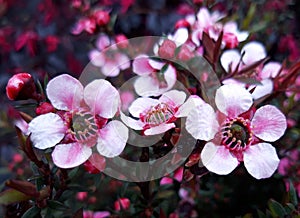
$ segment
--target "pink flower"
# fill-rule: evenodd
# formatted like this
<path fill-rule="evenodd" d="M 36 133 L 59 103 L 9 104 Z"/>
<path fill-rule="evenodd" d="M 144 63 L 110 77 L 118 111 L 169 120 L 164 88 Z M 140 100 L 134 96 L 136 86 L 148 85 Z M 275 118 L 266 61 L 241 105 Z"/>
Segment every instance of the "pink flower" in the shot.
<path fill-rule="evenodd" d="M 129 112 L 133 117 L 138 118 L 138 120 L 128 117 L 121 113 L 121 119 L 125 124 L 133 129 L 138 130 L 143 130 L 145 135 L 154 135 L 163 133 L 175 127 L 174 123 L 178 117 L 185 117 L 194 106 L 202 103 L 202 100 L 197 96 L 190 96 L 188 100 L 185 103 L 186 95 L 183 91 L 172 90 L 171 91 L 164 93 L 159 99 L 155 99 L 147 97 L 141 97 L 137 99 L 133 102 L 129 108 Z"/>
<path fill-rule="evenodd" d="M 114 44 L 114 42 L 110 40 L 108 36 L 103 34 L 98 38 L 96 43 L 97 49 L 90 51 L 89 56 L 90 60 L 93 65 L 101 68 L 101 72 L 106 76 L 113 77 L 118 76 L 121 70 L 125 70 L 126 69 L 130 66 L 130 62 L 128 57 L 117 49 L 117 46 L 106 49 L 109 46 Z"/>
<path fill-rule="evenodd" d="M 96 28 L 96 22 L 94 18 L 83 18 L 79 20 L 72 29 L 71 32 L 72 34 L 77 35 L 83 32 L 84 31 L 89 32 L 87 33 L 93 34 L 95 32 Z"/>
<path fill-rule="evenodd" d="M 222 175 L 226 175 L 230 173 L 243 161 L 248 172 L 257 179 L 267 178 L 271 176 L 277 168 L 279 161 L 275 148 L 270 144 L 262 141 L 274 142 L 279 139 L 284 133 L 287 126 L 285 116 L 275 107 L 271 105 L 267 105 L 260 108 L 256 111 L 251 120 L 243 114 L 249 110 L 253 103 L 252 98 L 249 92 L 243 88 L 237 85 L 224 85 L 217 90 L 215 100 L 217 109 L 216 113 L 210 105 L 205 103 L 197 107 L 190 112 L 187 118 L 186 129 L 194 138 L 202 140 L 209 141 L 204 147 L 201 153 L 201 160 L 203 164 L 209 171 Z"/>
<path fill-rule="evenodd" d="M 83 218 L 105 218 L 110 216 L 111 215 L 110 212 L 106 211 L 98 211 L 94 212 L 94 211 L 85 210 L 84 212 L 83 210 Z"/>
<path fill-rule="evenodd" d="M 116 113 L 118 109 L 120 100 L 117 90 L 108 82 L 101 79 L 95 80 L 90 83 L 84 88 L 80 82 L 71 76 L 64 74 L 53 79 L 48 83 L 46 91 L 51 104 L 59 111 L 56 113 L 49 113 L 41 115 L 33 119 L 29 124 L 30 137 L 34 147 L 41 149 L 47 149 L 55 146 L 52 155 L 54 164 L 62 168 L 70 168 L 75 167 L 85 162 L 92 154 L 92 149 L 95 145 L 99 153 L 106 157 L 113 157 L 119 155 L 125 147 L 128 136 L 128 129 L 119 121 L 111 121 L 107 123 L 107 119 L 112 118 Z"/>
<path fill-rule="evenodd" d="M 151 59 L 145 55 L 140 55 L 134 59 L 133 64 L 133 72 L 140 76 L 135 80 L 134 86 L 136 93 L 141 96 L 158 96 L 167 91 L 171 89 L 174 85 L 176 81 L 176 70 L 171 64 L 167 64 L 163 62 L 159 62 Z"/>

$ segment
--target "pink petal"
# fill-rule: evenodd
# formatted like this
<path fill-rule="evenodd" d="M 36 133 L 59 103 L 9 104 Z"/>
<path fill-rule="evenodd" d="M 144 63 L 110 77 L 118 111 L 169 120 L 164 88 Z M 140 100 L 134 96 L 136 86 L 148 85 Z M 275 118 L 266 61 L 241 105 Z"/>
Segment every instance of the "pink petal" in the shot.
<path fill-rule="evenodd" d="M 263 68 L 259 74 L 259 76 L 263 79 L 271 78 L 275 78 L 278 74 L 282 66 L 280 63 L 276 62 L 270 62 L 266 64 Z"/>
<path fill-rule="evenodd" d="M 139 118 L 140 114 L 148 110 L 153 106 L 155 106 L 159 104 L 160 102 L 159 100 L 150 98 L 142 97 L 140 97 L 133 102 L 129 108 L 129 111 L 132 116 Z"/>
<path fill-rule="evenodd" d="M 110 40 L 108 36 L 103 34 L 99 36 L 96 42 L 96 46 L 100 51 L 106 48 L 110 45 Z"/>
<path fill-rule="evenodd" d="M 145 124 L 139 119 L 140 120 L 136 120 L 132 118 L 125 115 L 124 113 L 120 112 L 120 117 L 122 121 L 123 122 L 129 127 L 135 130 L 142 130 Z"/>
<path fill-rule="evenodd" d="M 49 148 L 54 146 L 61 141 L 64 137 L 65 133 L 67 129 L 63 121 L 60 117 L 60 116 L 53 113 L 48 113 L 39 116 L 33 119 L 29 124 L 28 130 L 31 134 L 30 138 L 33 143 L 34 147 L 41 149 L 44 149 Z"/>
<path fill-rule="evenodd" d="M 267 143 L 260 143 L 249 147 L 244 153 L 244 164 L 247 170 L 251 175 L 257 179 L 269 178 L 274 173 L 278 166 L 280 161 L 278 157 L 275 149 L 271 144 Z"/>
<path fill-rule="evenodd" d="M 241 87 L 245 88 L 246 86 L 246 84 L 237 80 L 232 78 L 229 78 L 224 80 L 221 82 L 225 85 L 231 85 L 229 84 L 233 85 L 231 84 L 235 85 L 239 85 Z"/>
<path fill-rule="evenodd" d="M 153 60 L 154 59 L 149 59 L 148 62 L 150 66 L 154 69 L 159 70 L 163 69 L 162 68 L 166 63 L 165 62 L 161 62 Z"/>
<path fill-rule="evenodd" d="M 177 80 L 176 70 L 172 65 L 168 65 L 168 67 L 164 73 L 164 77 L 166 82 L 167 82 L 167 87 L 164 89 L 160 89 L 162 90 L 161 94 L 167 91 L 173 87 Z"/>
<path fill-rule="evenodd" d="M 87 105 L 90 107 L 91 111 L 100 116 L 106 118 L 112 118 L 115 114 L 117 112 L 120 101 L 120 99 L 118 91 L 107 81 L 102 79 L 98 79 L 93 81 L 86 86 L 84 90 L 84 99 Z"/>
<path fill-rule="evenodd" d="M 117 64 L 118 67 L 122 70 L 126 69 L 130 67 L 130 62 L 129 58 L 125 55 L 121 53 L 117 53 L 115 56 L 115 60 Z"/>
<path fill-rule="evenodd" d="M 263 59 L 267 56 L 266 51 L 262 43 L 254 41 L 252 42 L 250 42 L 245 45 L 242 50 L 241 53 L 245 53 L 242 59 L 245 64 L 248 65 L 252 64 L 253 63 Z"/>
<path fill-rule="evenodd" d="M 110 216 L 112 214 L 108 211 L 97 211 L 99 212 L 95 212 L 93 215 L 93 218 L 106 218 Z"/>
<path fill-rule="evenodd" d="M 263 140 L 272 142 L 278 140 L 284 133 L 287 127 L 287 122 L 285 117 L 283 113 L 274 106 L 270 105 L 265 105 L 267 106 L 260 107 L 255 113 L 251 123 L 253 129 L 252 130 L 255 135 L 256 136 Z"/>
<path fill-rule="evenodd" d="M 239 163 L 237 159 L 230 152 L 225 146 L 218 146 L 212 143 L 213 142 L 208 142 L 204 147 L 201 153 L 201 160 L 204 166 L 210 171 L 220 175 L 226 175 L 230 173 L 237 167 Z"/>
<path fill-rule="evenodd" d="M 61 168 L 72 168 L 84 163 L 92 154 L 92 149 L 86 145 L 75 142 L 76 143 L 65 144 L 61 144 L 57 145 L 52 153 L 52 158 L 55 165 Z"/>
<path fill-rule="evenodd" d="M 205 103 L 199 96 L 195 95 L 191 95 L 184 104 L 181 105 L 175 115 L 177 117 L 187 117 L 190 111 L 196 107 L 197 107 Z"/>
<path fill-rule="evenodd" d="M 175 90 L 171 90 L 163 94 L 159 99 L 159 101 L 167 104 L 168 105 L 172 105 L 174 107 L 178 107 L 183 104 L 186 98 L 186 94 L 182 91 Z"/>
<path fill-rule="evenodd" d="M 239 52 L 236 50 L 226 50 L 228 51 L 224 51 L 220 59 L 222 67 L 224 68 L 226 72 L 233 71 L 235 70 L 240 61 L 241 56 Z"/>
<path fill-rule="evenodd" d="M 101 67 L 103 66 L 106 60 L 105 55 L 101 52 L 100 52 L 97 50 L 93 50 L 89 52 L 89 58 L 91 62 L 94 66 Z"/>
<path fill-rule="evenodd" d="M 63 74 L 63 75 L 58 76 L 49 81 L 46 90 L 47 95 L 52 104 L 56 109 L 63 110 L 70 110 L 78 108 L 83 99 L 83 87 L 81 83 L 76 79 L 67 74 Z"/>
<path fill-rule="evenodd" d="M 149 76 L 141 76 L 137 78 L 136 79 L 134 83 L 134 88 L 137 94 L 141 96 L 156 96 L 160 95 L 160 93 L 158 81 L 153 78 Z"/>
<path fill-rule="evenodd" d="M 146 75 L 150 74 L 154 71 L 152 67 L 150 66 L 149 61 L 149 57 L 145 55 L 138 55 L 134 60 L 132 65 L 133 69 L 133 72 L 139 75 Z"/>
<path fill-rule="evenodd" d="M 114 120 L 108 123 L 104 128 L 99 130 L 99 137 L 97 143 L 97 149 L 100 154 L 106 157 L 113 157 L 117 156 L 122 153 L 126 145 L 126 143 L 128 139 L 128 130 L 126 126 L 122 123 L 120 121 Z"/>
<path fill-rule="evenodd" d="M 163 123 L 158 126 L 152 127 L 148 129 L 147 128 L 144 132 L 145 135 L 155 135 L 159 134 L 164 133 L 170 129 L 174 128 L 175 126 L 175 124 L 173 123 Z"/>
<path fill-rule="evenodd" d="M 186 124 L 186 130 L 196 139 L 198 139 L 208 141 L 214 138 L 215 134 L 218 132 L 218 128 L 219 126 L 217 120 L 216 114 L 214 110 L 209 104 L 203 103 L 203 104 L 191 110 L 187 117 Z"/>
<path fill-rule="evenodd" d="M 265 79 L 261 81 L 261 86 L 260 84 L 256 85 L 255 85 L 256 87 L 254 91 L 253 91 L 251 95 L 252 95 L 253 99 L 258 99 L 272 93 L 273 89 L 273 81 L 269 79 Z M 248 90 L 251 90 L 254 86 L 254 85 L 248 88 Z"/>
<path fill-rule="evenodd" d="M 236 117 L 240 114 L 247 111 L 252 105 L 252 103 L 253 103 L 251 94 L 245 89 L 241 87 L 238 85 L 223 85 L 217 90 L 215 99 L 217 107 L 220 111 L 231 118 L 235 118 Z"/>
<path fill-rule="evenodd" d="M 120 69 L 118 64 L 112 61 L 109 61 L 107 60 L 101 69 L 101 71 L 105 76 L 112 77 L 118 76 L 120 72 Z"/>
<path fill-rule="evenodd" d="M 164 185 L 173 184 L 173 179 L 169 177 L 163 177 L 160 181 L 160 185 Z"/>

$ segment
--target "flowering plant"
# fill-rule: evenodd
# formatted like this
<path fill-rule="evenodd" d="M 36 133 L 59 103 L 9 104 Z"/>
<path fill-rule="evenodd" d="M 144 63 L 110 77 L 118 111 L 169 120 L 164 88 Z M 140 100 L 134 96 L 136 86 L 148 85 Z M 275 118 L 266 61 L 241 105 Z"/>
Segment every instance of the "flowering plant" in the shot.
<path fill-rule="evenodd" d="M 240 3 L 244 10 L 239 10 L 233 1 L 228 5 L 222 2 L 200 1 L 195 0 L 190 4 L 178 2 L 175 9 L 166 4 L 165 8 L 171 11 L 172 25 L 168 25 L 157 34 L 158 29 L 169 23 L 169 18 L 156 17 L 151 12 L 144 21 L 137 12 L 148 7 L 137 1 L 97 1 L 75 0 L 66 1 L 67 6 L 57 2 L 45 0 L 35 5 L 42 15 L 40 20 L 31 19 L 38 27 L 24 21 L 25 27 L 17 26 L 17 21 L 6 20 L 11 26 L 0 28 L 0 39 L 1 53 L 10 60 L 2 68 L 13 74 L 6 79 L 7 110 L 4 114 L 3 125 L 16 127 L 20 151 L 16 151 L 7 165 L 10 178 L 3 183 L 5 188 L 0 194 L 0 201 L 3 205 L 5 217 L 188 217 L 210 216 L 214 210 L 212 217 L 224 216 L 295 217 L 300 215 L 298 201 L 300 194 L 299 165 L 299 99 L 300 63 L 299 46 L 293 35 L 282 36 L 275 48 L 271 47 L 269 34 L 282 31 L 293 32 L 292 25 L 285 25 L 285 30 L 273 30 L 266 27 L 279 21 L 273 13 L 274 9 L 283 16 L 289 13 L 287 5 L 278 1 L 265 1 L 255 4 L 247 1 Z M 23 5 L 17 2 L 3 1 L 3 17 L 10 17 Z M 254 12 L 265 7 L 267 16 L 261 22 Z M 165 7 L 147 2 L 150 10 L 161 10 Z M 10 33 L 14 33 L 14 48 L 10 46 Z M 65 14 L 65 20 L 61 20 L 61 14 Z M 10 134 L 15 134 L 15 130 L 11 129 Z M 289 5 L 297 4 L 290 0 Z M 11 147 L 17 143 L 13 140 Z"/>

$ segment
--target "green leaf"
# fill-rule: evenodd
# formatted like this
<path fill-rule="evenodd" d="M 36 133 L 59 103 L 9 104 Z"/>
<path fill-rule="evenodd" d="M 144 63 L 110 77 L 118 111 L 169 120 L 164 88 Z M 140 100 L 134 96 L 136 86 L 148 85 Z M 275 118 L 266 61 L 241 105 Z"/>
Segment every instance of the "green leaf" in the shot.
<path fill-rule="evenodd" d="M 59 201 L 49 200 L 48 203 L 49 208 L 56 210 L 60 210 L 65 211 L 63 210 L 69 209 L 67 206 L 60 202 Z"/>
<path fill-rule="evenodd" d="M 290 214 L 297 209 L 295 207 L 293 204 L 289 203 L 287 203 L 285 207 L 286 212 L 289 214 Z"/>
<path fill-rule="evenodd" d="M 269 208 L 273 217 L 284 217 L 285 214 L 286 216 L 286 212 L 283 206 L 278 202 L 272 199 L 270 199 L 268 203 Z"/>
<path fill-rule="evenodd" d="M 22 217 L 23 218 L 31 218 L 40 217 L 40 212 L 41 212 L 40 208 L 39 208 L 35 206 L 32 207 L 25 212 Z"/>
<path fill-rule="evenodd" d="M 266 216 L 262 211 L 258 209 L 257 212 L 259 218 L 266 218 Z"/>
<path fill-rule="evenodd" d="M 18 191 L 14 189 L 9 189 L 0 193 L 0 204 L 9 205 L 7 204 L 17 203 L 19 202 L 28 200 L 32 198 L 31 196 L 26 195 L 21 192 Z"/>
<path fill-rule="evenodd" d="M 297 206 L 298 204 L 297 194 L 293 184 L 290 180 L 289 187 L 290 187 L 289 190 L 288 197 L 289 195 L 289 200 L 293 205 Z"/>

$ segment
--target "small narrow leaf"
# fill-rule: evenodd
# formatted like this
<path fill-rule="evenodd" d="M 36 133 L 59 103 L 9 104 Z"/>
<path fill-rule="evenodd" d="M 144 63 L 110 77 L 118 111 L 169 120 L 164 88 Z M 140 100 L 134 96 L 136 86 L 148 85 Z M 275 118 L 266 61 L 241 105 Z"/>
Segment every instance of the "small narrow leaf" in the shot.
<path fill-rule="evenodd" d="M 270 199 L 268 203 L 269 208 L 273 217 L 284 217 L 286 214 L 286 212 L 283 206 L 278 202 L 272 199 Z"/>
<path fill-rule="evenodd" d="M 290 180 L 289 187 L 289 191 L 288 196 L 289 194 L 289 200 L 293 205 L 297 206 L 298 204 L 297 194 L 293 184 Z"/>
<path fill-rule="evenodd" d="M 62 210 L 62 211 L 70 208 L 67 207 L 67 206 L 60 202 L 59 201 L 49 200 L 48 203 L 49 208 L 56 210 Z"/>
<path fill-rule="evenodd" d="M 28 200 L 32 198 L 31 196 L 25 195 L 25 194 L 14 189 L 9 189 L 0 193 L 0 204 L 6 205 L 14 203 L 16 203 Z"/>
<path fill-rule="evenodd" d="M 40 208 L 39 208 L 35 206 L 33 207 L 32 207 L 25 212 L 22 217 L 23 218 L 30 218 L 41 217 L 37 215 L 39 215 L 41 211 Z"/>

